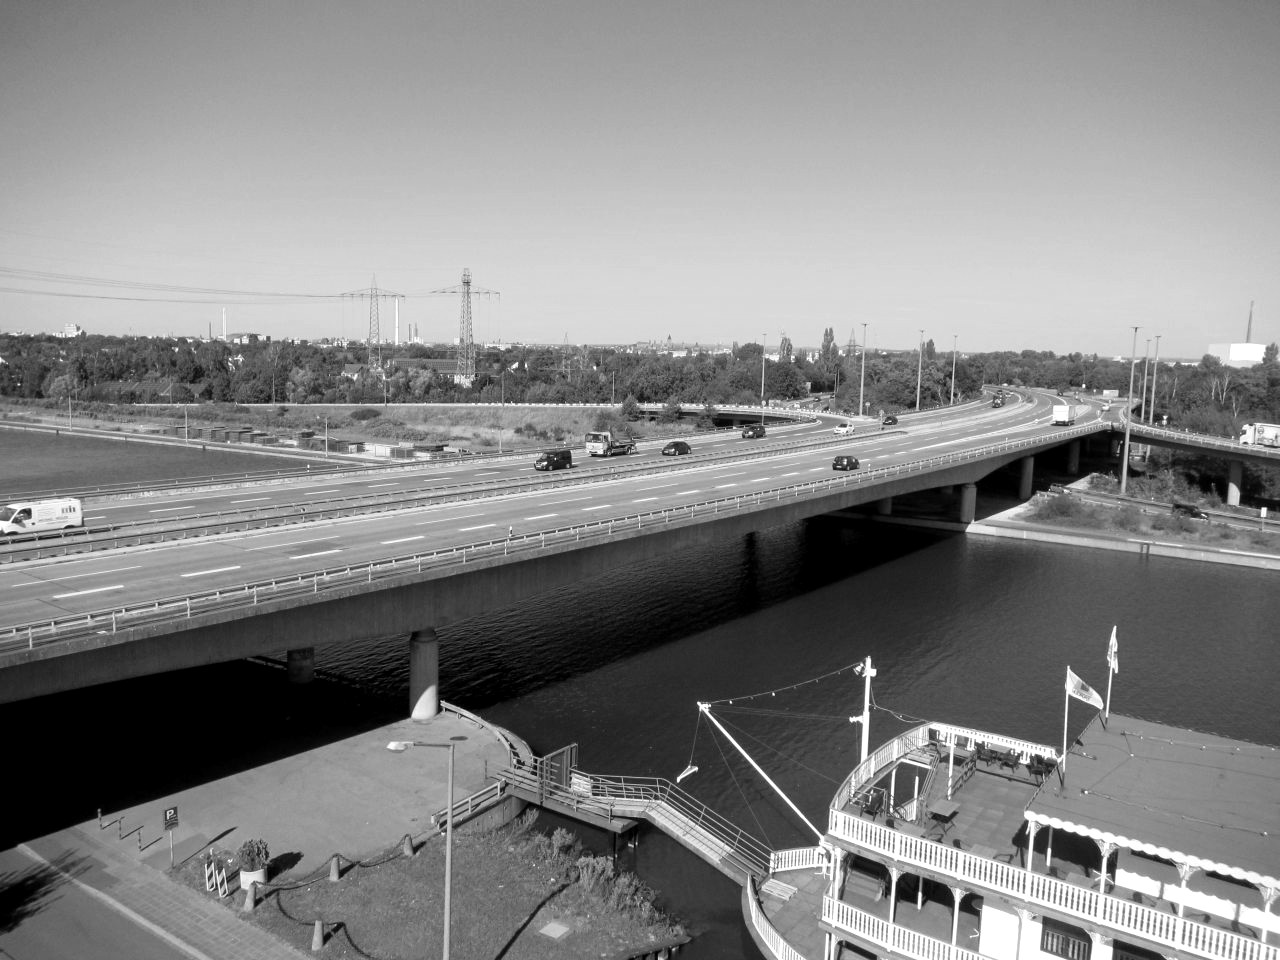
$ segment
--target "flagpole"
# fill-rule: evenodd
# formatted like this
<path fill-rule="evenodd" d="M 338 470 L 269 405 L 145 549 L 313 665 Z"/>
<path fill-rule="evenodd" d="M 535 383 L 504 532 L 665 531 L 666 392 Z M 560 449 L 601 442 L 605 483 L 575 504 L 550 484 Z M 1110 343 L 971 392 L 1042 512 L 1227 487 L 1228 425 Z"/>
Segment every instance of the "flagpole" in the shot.
<path fill-rule="evenodd" d="M 1065 764 L 1067 756 L 1068 717 L 1069 713 L 1070 689 L 1069 677 L 1070 673 L 1070 669 L 1068 665 L 1068 675 L 1064 680 L 1064 714 L 1063 745 L 1061 759 L 1059 763 L 1059 773 L 1064 783 L 1065 780 Z"/>
<path fill-rule="evenodd" d="M 1106 702 L 1104 712 L 1104 726 L 1109 717 L 1109 713 L 1112 685 L 1112 679 L 1116 670 L 1117 663 L 1116 648 L 1117 643 L 1116 636 L 1116 626 L 1113 626 L 1112 634 L 1109 641 L 1107 654 L 1108 668 L 1108 682 Z"/>

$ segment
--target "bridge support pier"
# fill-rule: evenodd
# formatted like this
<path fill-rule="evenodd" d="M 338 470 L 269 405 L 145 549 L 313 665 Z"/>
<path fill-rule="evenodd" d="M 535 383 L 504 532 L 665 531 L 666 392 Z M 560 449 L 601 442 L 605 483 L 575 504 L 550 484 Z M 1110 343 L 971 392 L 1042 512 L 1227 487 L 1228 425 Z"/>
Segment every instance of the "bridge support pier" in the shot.
<path fill-rule="evenodd" d="M 1029 456 L 1024 458 L 1020 461 L 1021 469 L 1018 491 L 1018 496 L 1020 500 L 1029 500 L 1032 494 L 1034 471 L 1034 456 Z"/>
<path fill-rule="evenodd" d="M 1070 442 L 1067 447 L 1067 457 L 1066 470 L 1068 474 L 1075 476 L 1079 474 L 1080 470 L 1081 440 L 1077 439 Z"/>
<path fill-rule="evenodd" d="M 890 516 L 892 512 L 893 499 L 890 497 L 876 501 L 875 508 L 877 515 L 884 516 Z"/>
<path fill-rule="evenodd" d="M 1240 506 L 1240 491 L 1242 483 L 1243 469 L 1243 462 L 1239 460 L 1229 460 L 1228 465 L 1227 502 L 1229 506 Z"/>
<path fill-rule="evenodd" d="M 976 513 L 976 483 L 967 483 L 961 486 L 961 493 L 959 509 L 959 523 L 973 523 Z"/>
<path fill-rule="evenodd" d="M 409 692 L 411 719 L 417 721 L 429 720 L 439 713 L 439 639 L 434 629 L 426 628 L 415 632 L 409 636 L 410 678 L 410 688 Z"/>
<path fill-rule="evenodd" d="M 304 647 L 287 650 L 287 673 L 288 681 L 293 684 L 308 684 L 314 679 L 315 665 L 315 647 Z"/>

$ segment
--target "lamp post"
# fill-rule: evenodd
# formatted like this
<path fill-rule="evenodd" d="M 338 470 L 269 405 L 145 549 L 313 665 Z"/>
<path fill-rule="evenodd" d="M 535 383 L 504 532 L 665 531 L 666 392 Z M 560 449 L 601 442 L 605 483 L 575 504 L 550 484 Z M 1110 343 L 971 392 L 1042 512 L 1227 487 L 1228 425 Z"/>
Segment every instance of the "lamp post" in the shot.
<path fill-rule="evenodd" d="M 1158 373 L 1159 349 L 1159 342 L 1162 336 L 1158 334 L 1155 338 L 1156 343 L 1154 360 L 1152 366 L 1152 374 L 1151 397 L 1150 405 L 1148 409 L 1148 424 L 1153 423 L 1156 389 L 1156 384 Z"/>
<path fill-rule="evenodd" d="M 950 401 L 949 405 L 954 405 L 955 387 L 956 357 L 958 339 L 958 335 L 953 335 L 953 360 L 951 378 Z"/>
<path fill-rule="evenodd" d="M 448 800 L 446 826 L 446 842 L 444 910 L 444 923 L 442 953 L 443 960 L 450 960 L 451 897 L 453 832 L 454 776 L 455 743 L 438 743 L 418 741 L 392 741 L 387 744 L 387 749 L 396 752 L 402 752 L 411 747 L 426 747 L 447 749 L 449 753 L 448 764 Z"/>
<path fill-rule="evenodd" d="M 765 345 L 766 335 L 762 334 L 761 346 L 762 352 L 761 377 L 761 424 L 764 425 L 765 415 Z"/>
<path fill-rule="evenodd" d="M 1151 338 L 1146 339 L 1146 349 L 1144 355 L 1144 370 L 1141 393 L 1141 401 L 1144 408 L 1146 407 L 1146 392 L 1148 371 L 1151 347 Z M 1144 415 L 1150 412 L 1144 409 Z"/>
<path fill-rule="evenodd" d="M 1134 383 L 1134 377 L 1136 370 L 1136 337 L 1139 327 L 1133 326 L 1133 341 L 1131 351 L 1131 369 L 1127 402 L 1129 412 L 1125 419 L 1125 430 L 1120 487 L 1120 494 L 1125 495 L 1127 488 L 1130 431 L 1132 415 L 1132 391 Z"/>
<path fill-rule="evenodd" d="M 923 329 L 921 329 L 918 350 L 918 372 L 915 409 L 919 412 L 921 401 L 922 368 L 923 350 Z"/>
<path fill-rule="evenodd" d="M 505 421 L 505 369 L 500 371 L 500 411 L 499 434 L 499 454 L 503 454 L 503 429 Z"/>
<path fill-rule="evenodd" d="M 867 349 L 867 323 L 863 323 L 864 335 L 862 346 L 862 351 L 859 396 L 859 417 L 865 413 L 864 401 L 863 397 L 865 380 L 865 364 Z"/>

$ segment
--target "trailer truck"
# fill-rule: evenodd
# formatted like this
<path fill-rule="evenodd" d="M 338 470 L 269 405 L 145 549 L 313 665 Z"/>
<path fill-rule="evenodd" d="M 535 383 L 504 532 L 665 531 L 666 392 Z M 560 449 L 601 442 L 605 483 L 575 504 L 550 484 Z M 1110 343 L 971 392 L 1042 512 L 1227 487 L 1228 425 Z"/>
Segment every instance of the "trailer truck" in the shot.
<path fill-rule="evenodd" d="M 1052 425 L 1070 425 L 1074 424 L 1075 418 L 1074 406 L 1070 404 L 1054 404 L 1052 408 Z"/>
<path fill-rule="evenodd" d="M 83 525 L 81 500 L 71 498 L 53 499 L 13 502 L 0 508 L 0 536 L 75 528 Z"/>
<path fill-rule="evenodd" d="M 1240 443 L 1271 447 L 1280 448 L 1280 425 L 1261 423 L 1246 423 L 1243 428 L 1240 438 Z"/>
<path fill-rule="evenodd" d="M 636 443 L 630 437 L 616 436 L 610 431 L 592 431 L 585 434 L 585 445 L 587 453 L 591 456 L 611 456 L 619 454 L 630 454 L 634 452 Z"/>

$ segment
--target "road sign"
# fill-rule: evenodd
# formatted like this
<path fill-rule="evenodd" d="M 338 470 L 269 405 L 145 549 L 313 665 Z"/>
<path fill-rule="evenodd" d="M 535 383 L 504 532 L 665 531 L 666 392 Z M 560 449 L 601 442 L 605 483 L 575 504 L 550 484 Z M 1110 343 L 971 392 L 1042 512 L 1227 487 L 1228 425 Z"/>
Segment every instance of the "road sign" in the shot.
<path fill-rule="evenodd" d="M 175 806 L 164 809 L 164 829 L 169 830 L 176 829 L 179 825 L 178 808 Z"/>

